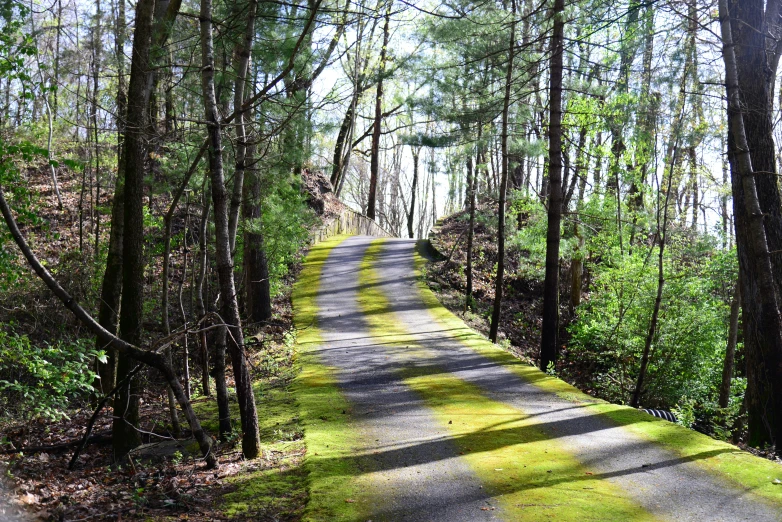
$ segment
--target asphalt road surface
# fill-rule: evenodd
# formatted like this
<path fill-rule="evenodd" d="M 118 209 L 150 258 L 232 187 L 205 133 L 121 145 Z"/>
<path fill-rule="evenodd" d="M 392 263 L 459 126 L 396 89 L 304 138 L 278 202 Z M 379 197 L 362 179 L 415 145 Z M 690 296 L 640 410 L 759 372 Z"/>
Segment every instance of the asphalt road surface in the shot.
<path fill-rule="evenodd" d="M 782 503 L 759 499 L 749 490 L 697 464 L 698 458 L 682 458 L 581 405 L 541 388 L 462 343 L 430 311 L 417 288 L 413 240 L 385 240 L 372 265 L 376 279 L 370 283 L 388 302 L 382 320 L 391 320 L 410 336 L 407 344 L 387 340 L 378 317 L 368 317 L 358 297 L 369 289 L 367 281 L 359 278 L 361 264 L 374 238 L 357 236 L 346 239 L 332 250 L 323 267 L 317 303 L 317 322 L 324 342 L 316 352 L 323 363 L 334 368 L 339 386 L 352 407 L 352 419 L 361 443 L 355 450 L 362 460 L 361 469 L 370 477 L 367 495 L 373 499 L 371 521 L 437 521 L 518 520 L 518 511 L 511 513 L 496 491 L 484 482 L 479 460 L 468 460 L 447 423 L 436 414 L 424 395 L 409 386 L 410 369 L 437 369 L 438 375 L 464 382 L 468 393 L 476 389 L 477 401 L 518 413 L 535 433 L 543 433 L 555 455 L 569 459 L 588 471 L 589 478 L 607 481 L 621 499 L 659 520 L 782 521 Z M 602 503 L 615 500 L 596 498 L 593 504 L 574 504 L 568 512 L 573 519 L 593 520 Z M 481 412 L 467 411 L 459 423 L 483 423 Z M 524 437 L 519 430 L 518 456 L 524 455 Z M 533 487 L 519 480 L 518 491 Z M 517 460 L 509 447 L 509 460 Z M 568 497 L 560 500 L 567 507 Z M 504 469 L 494 461 L 497 470 Z"/>

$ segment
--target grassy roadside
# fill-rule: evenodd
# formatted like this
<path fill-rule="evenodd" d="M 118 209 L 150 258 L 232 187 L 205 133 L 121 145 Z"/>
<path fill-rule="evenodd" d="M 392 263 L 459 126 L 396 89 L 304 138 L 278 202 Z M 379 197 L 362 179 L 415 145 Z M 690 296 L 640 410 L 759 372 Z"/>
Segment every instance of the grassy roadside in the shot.
<path fill-rule="evenodd" d="M 586 394 L 566 382 L 546 374 L 536 368 L 523 363 L 515 357 L 467 327 L 462 320 L 444 307 L 427 285 L 422 277 L 418 277 L 418 291 L 432 317 L 441 324 L 454 331 L 454 335 L 460 342 L 486 357 L 504 366 L 524 379 L 543 389 L 573 402 L 581 403 L 616 424 L 647 440 L 655 443 L 667 450 L 708 470 L 719 474 L 727 481 L 776 506 L 782 506 L 782 485 L 774 481 L 782 480 L 782 467 L 775 463 L 755 456 L 733 445 L 713 439 L 695 431 L 653 417 L 642 412 L 626 406 L 611 404 Z M 427 262 L 424 252 L 424 243 L 420 241 L 415 256 L 415 266 L 420 275 Z"/>

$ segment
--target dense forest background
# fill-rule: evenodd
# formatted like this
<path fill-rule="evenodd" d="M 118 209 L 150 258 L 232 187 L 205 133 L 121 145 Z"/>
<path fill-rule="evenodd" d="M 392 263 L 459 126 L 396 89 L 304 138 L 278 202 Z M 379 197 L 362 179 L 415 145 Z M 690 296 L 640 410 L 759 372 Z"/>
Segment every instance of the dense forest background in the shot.
<path fill-rule="evenodd" d="M 306 186 L 328 186 L 337 197 L 394 235 L 421 239 L 446 215 L 461 228 L 451 239 L 451 282 L 463 313 L 486 325 L 491 339 L 505 344 L 520 324 L 537 335 L 524 352 L 532 362 L 614 402 L 675 411 L 681 422 L 721 438 L 769 449 L 782 435 L 782 334 L 779 311 L 782 220 L 777 174 L 782 155 L 776 78 L 780 44 L 779 1 L 498 1 L 310 0 L 306 2 L 139 0 L 134 6 L 121 0 L 1 0 L 0 10 L 0 201 L 7 226 L 0 229 L 0 415 L 4 424 L 44 418 L 57 422 L 82 407 L 113 406 L 112 451 L 117 460 L 142 442 L 138 408 L 144 392 L 166 396 L 173 434 L 189 428 L 211 466 L 215 457 L 190 400 L 214 395 L 220 412 L 219 437 L 226 440 L 233 431 L 229 402 L 237 400 L 244 456 L 259 455 L 258 416 L 251 387 L 258 368 L 248 353 L 290 335 L 281 311 L 294 266 L 323 212 Z M 502 313 L 503 302 L 537 292 L 536 312 Z"/>

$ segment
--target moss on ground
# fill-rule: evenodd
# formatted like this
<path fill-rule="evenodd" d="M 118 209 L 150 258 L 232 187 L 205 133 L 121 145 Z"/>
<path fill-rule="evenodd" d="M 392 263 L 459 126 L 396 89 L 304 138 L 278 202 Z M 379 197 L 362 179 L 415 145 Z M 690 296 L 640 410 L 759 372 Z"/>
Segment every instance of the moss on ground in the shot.
<path fill-rule="evenodd" d="M 366 488 L 362 481 L 362 473 L 353 457 L 360 438 L 347 413 L 351 409 L 332 376 L 334 371 L 319 362 L 314 352 L 323 340 L 317 325 L 317 299 L 323 265 L 332 249 L 347 237 L 339 236 L 312 247 L 306 259 L 305 264 L 293 291 L 294 321 L 298 333 L 299 361 L 302 369 L 293 386 L 294 393 L 298 401 L 301 423 L 304 430 L 307 453 L 305 465 L 308 476 L 309 500 L 304 515 L 304 520 L 348 521 L 365 519 L 370 507 L 369 499 L 365 497 Z"/>
<path fill-rule="evenodd" d="M 431 350 L 419 345 L 392 313 L 389 300 L 382 290 L 382 280 L 375 267 L 386 241 L 380 239 L 372 242 L 361 263 L 359 274 L 361 293 L 358 298 L 359 304 L 369 324 L 370 332 L 385 345 L 405 348 L 401 355 L 409 360 L 409 366 L 401 375 L 409 387 L 421 396 L 434 415 L 463 454 L 463 458 L 499 503 L 499 509 L 510 519 L 539 520 L 654 520 L 647 512 L 627 499 L 621 488 L 591 475 L 572 456 L 517 409 L 485 398 L 477 387 L 430 365 L 417 366 L 415 362 L 435 355 Z M 486 341 L 460 322 L 448 325 L 458 338 L 473 343 Z M 512 356 L 489 344 L 493 358 L 502 364 L 520 363 Z M 436 299 L 426 303 L 429 310 L 444 310 Z M 567 385 L 561 392 L 580 392 Z M 545 379 L 556 380 L 541 373 Z"/>
<path fill-rule="evenodd" d="M 256 467 L 252 463 L 247 471 L 225 481 L 232 489 L 222 497 L 222 509 L 226 516 L 236 518 L 247 516 L 285 520 L 293 520 L 299 517 L 306 499 L 306 474 L 301 466 L 304 447 L 295 399 L 289 388 L 271 388 L 264 390 L 260 384 L 255 387 L 259 416 L 259 431 L 262 445 L 261 456 Z"/>
<path fill-rule="evenodd" d="M 436 296 L 428 287 L 422 277 L 418 277 L 418 287 L 420 296 L 432 317 L 453 332 L 455 338 L 482 355 L 504 366 L 527 381 L 566 400 L 586 405 L 615 425 L 621 426 L 677 455 L 717 474 L 741 489 L 748 489 L 761 500 L 782 507 L 782 486 L 773 481 L 782 479 L 782 468 L 776 463 L 757 457 L 734 446 L 691 430 L 654 417 L 629 407 L 611 404 L 586 394 L 562 380 L 546 374 L 534 367 L 526 365 L 507 352 L 467 327 L 462 320 L 440 304 Z M 415 257 L 415 266 L 420 275 L 427 262 L 423 240 L 417 245 Z"/>
<path fill-rule="evenodd" d="M 479 388 L 448 374 L 416 376 L 414 369 L 404 382 L 421 396 L 438 421 L 448 432 L 451 440 L 459 449 L 463 459 L 471 468 L 497 502 L 503 517 L 512 520 L 535 521 L 539 520 L 578 521 L 628 520 L 639 521 L 656 519 L 628 498 L 623 489 L 584 468 L 569 452 L 564 450 L 546 433 L 537 426 L 535 421 L 516 409 L 484 397 Z"/>

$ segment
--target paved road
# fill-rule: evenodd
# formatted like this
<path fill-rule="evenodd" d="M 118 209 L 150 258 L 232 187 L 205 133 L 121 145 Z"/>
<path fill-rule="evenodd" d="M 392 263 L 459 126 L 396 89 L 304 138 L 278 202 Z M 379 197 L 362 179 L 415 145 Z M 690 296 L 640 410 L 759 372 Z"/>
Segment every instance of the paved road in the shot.
<path fill-rule="evenodd" d="M 415 242 L 404 240 L 386 240 L 372 264 L 375 281 L 359 280 L 360 268 L 373 238 L 354 236 L 333 248 L 323 267 L 317 303 L 319 308 L 317 321 L 324 342 L 317 351 L 322 362 L 334 368 L 341 389 L 352 406 L 352 417 L 362 442 L 356 450 L 372 502 L 372 520 L 439 521 L 518 520 L 525 506 L 518 498 L 546 499 L 546 488 L 558 487 L 556 507 L 546 506 L 551 519 L 597 520 L 604 519 L 716 520 L 782 521 L 782 502 L 761 501 L 746 488 L 721 478 L 696 463 L 697 459 L 685 459 L 654 444 L 593 411 L 532 384 L 517 373 L 464 345 L 426 306 L 417 287 L 413 255 Z M 456 400 L 486 408 L 483 412 L 467 408 L 459 412 L 460 433 L 443 415 L 449 415 L 448 404 L 427 388 L 425 380 L 409 378 L 429 371 L 441 386 L 463 382 Z M 561 479 L 527 482 L 518 460 L 528 457 L 530 467 L 550 464 Z M 388 302 L 382 317 L 368 315 L 359 297 L 371 291 L 380 292 Z M 498 472 L 516 466 L 522 472 L 512 485 L 487 481 L 486 465 Z M 490 411 L 511 425 L 495 437 L 480 433 Z M 585 468 L 590 481 L 598 480 L 609 489 L 588 497 L 590 487 L 582 487 Z M 473 439 L 492 463 L 483 465 L 480 455 L 464 455 Z M 623 509 L 639 510 L 645 514 L 621 515 Z M 395 326 L 384 332 L 382 324 L 390 319 Z M 409 335 L 399 343 L 399 329 Z M 608 504 L 620 506 L 611 512 Z M 701 460 L 715 455 L 700 455 Z"/>

